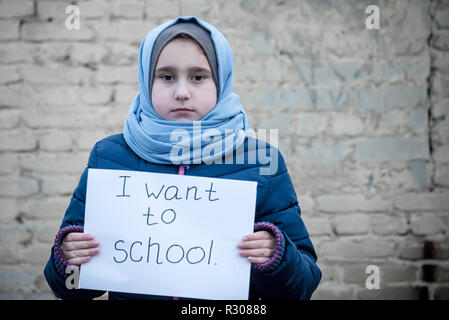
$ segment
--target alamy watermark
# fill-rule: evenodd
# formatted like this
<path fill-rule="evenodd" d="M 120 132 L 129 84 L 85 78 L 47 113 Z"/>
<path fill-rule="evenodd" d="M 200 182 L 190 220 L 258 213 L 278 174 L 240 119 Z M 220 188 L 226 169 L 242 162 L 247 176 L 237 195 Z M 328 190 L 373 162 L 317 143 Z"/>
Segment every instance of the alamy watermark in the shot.
<path fill-rule="evenodd" d="M 369 15 L 365 20 L 365 25 L 367 29 L 374 29 L 379 30 L 380 28 L 380 10 L 378 6 L 374 5 L 368 5 L 365 10 L 365 14 L 369 14 Z"/>
<path fill-rule="evenodd" d="M 259 129 L 256 131 L 253 129 L 249 129 L 245 132 L 242 130 L 224 129 L 224 133 L 214 128 L 202 130 L 201 125 L 201 121 L 194 121 L 192 133 L 182 129 L 173 130 L 170 135 L 170 140 L 173 144 L 170 153 L 170 161 L 174 164 L 198 164 L 202 163 L 209 164 L 260 164 L 259 175 L 273 175 L 278 171 L 279 154 L 277 150 L 278 146 L 278 129 Z M 244 137 L 250 138 L 243 144 Z M 240 146 L 236 148 L 233 147 L 237 142 Z M 203 147 L 202 142 L 208 142 Z"/>
<path fill-rule="evenodd" d="M 72 30 L 79 30 L 80 28 L 80 10 L 78 6 L 76 5 L 70 5 L 66 7 L 65 12 L 68 16 L 65 21 L 65 25 L 67 29 Z"/>
<path fill-rule="evenodd" d="M 380 289 L 380 270 L 378 266 L 376 265 L 368 265 L 365 270 L 365 273 L 370 274 L 366 279 L 365 283 L 365 287 L 370 290 L 375 289 Z"/>

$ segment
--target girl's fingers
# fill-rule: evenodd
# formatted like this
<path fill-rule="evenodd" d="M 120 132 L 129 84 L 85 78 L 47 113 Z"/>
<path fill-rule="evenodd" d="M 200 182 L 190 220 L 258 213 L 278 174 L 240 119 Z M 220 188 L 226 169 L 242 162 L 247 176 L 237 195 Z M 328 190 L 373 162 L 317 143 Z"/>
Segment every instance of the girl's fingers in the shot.
<path fill-rule="evenodd" d="M 269 258 L 273 255 L 274 251 L 273 249 L 263 248 L 261 249 L 256 249 L 240 250 L 239 254 L 244 257 L 248 257 L 265 258 Z"/>
<path fill-rule="evenodd" d="M 99 246 L 99 242 L 94 240 L 86 241 L 68 241 L 64 240 L 61 245 L 61 249 L 64 251 L 76 250 L 83 249 L 94 248 Z"/>
<path fill-rule="evenodd" d="M 64 238 L 64 241 L 86 241 L 93 240 L 94 238 L 94 236 L 90 234 L 77 232 L 70 232 L 72 233 L 68 233 Z"/>
<path fill-rule="evenodd" d="M 259 231 L 248 235 L 244 236 L 242 240 L 244 241 L 259 240 L 264 240 L 273 239 L 274 241 L 274 238 L 272 234 L 266 231 Z"/>
<path fill-rule="evenodd" d="M 238 244 L 238 248 L 243 249 L 247 249 L 266 248 L 274 248 L 275 246 L 275 241 L 273 240 L 254 240 L 252 241 L 244 241 Z"/>
<path fill-rule="evenodd" d="M 257 264 L 262 264 L 267 262 L 268 260 L 269 262 L 269 258 L 255 257 L 248 257 L 249 262 Z"/>
<path fill-rule="evenodd" d="M 90 256 L 86 256 L 86 257 L 73 258 L 68 260 L 68 263 L 72 265 L 81 265 L 89 261 L 91 258 Z"/>
<path fill-rule="evenodd" d="M 79 258 L 97 255 L 99 252 L 99 248 L 95 248 L 93 249 L 75 250 L 63 252 L 66 259 Z"/>

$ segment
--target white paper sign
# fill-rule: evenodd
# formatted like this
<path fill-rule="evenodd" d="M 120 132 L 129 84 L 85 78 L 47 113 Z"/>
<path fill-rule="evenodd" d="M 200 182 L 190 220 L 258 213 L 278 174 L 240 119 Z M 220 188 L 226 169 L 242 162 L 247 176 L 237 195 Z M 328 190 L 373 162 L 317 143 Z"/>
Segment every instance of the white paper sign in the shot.
<path fill-rule="evenodd" d="M 206 299 L 248 299 L 250 270 L 250 264 L 245 257 L 240 257 L 237 245 L 243 236 L 253 232 L 257 186 L 257 182 L 213 178 L 119 170 L 89 169 L 88 175 L 84 232 L 91 234 L 100 242 L 100 253 L 81 267 L 79 288 Z"/>

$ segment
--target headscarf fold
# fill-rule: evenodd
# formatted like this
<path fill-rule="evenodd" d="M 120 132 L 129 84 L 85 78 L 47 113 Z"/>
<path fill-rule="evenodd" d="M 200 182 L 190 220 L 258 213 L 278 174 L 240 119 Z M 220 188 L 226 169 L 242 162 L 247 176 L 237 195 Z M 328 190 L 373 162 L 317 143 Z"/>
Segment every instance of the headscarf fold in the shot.
<path fill-rule="evenodd" d="M 252 135 L 252 130 L 249 130 L 247 117 L 240 102 L 239 96 L 233 92 L 233 55 L 229 44 L 224 35 L 213 26 L 193 16 L 184 16 L 164 23 L 149 32 L 141 43 L 138 60 L 138 73 L 139 91 L 133 100 L 126 118 L 123 131 L 125 140 L 132 150 L 142 158 L 150 162 L 162 164 L 189 164 L 208 163 L 222 158 L 242 145 L 246 137 Z M 170 26 L 181 21 L 194 21 L 210 33 L 215 49 L 218 66 L 218 81 L 219 85 L 217 102 L 214 108 L 199 121 L 184 122 L 167 120 L 163 119 L 155 110 L 152 104 L 149 83 L 152 72 L 150 65 L 153 46 L 160 33 Z"/>

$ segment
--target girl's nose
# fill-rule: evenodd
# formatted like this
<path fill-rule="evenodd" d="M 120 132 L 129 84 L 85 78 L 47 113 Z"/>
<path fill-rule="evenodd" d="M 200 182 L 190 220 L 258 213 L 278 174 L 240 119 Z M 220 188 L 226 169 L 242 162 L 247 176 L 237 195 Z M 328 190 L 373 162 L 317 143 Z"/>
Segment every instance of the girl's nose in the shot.
<path fill-rule="evenodd" d="M 175 91 L 175 99 L 178 100 L 188 100 L 190 97 L 190 92 L 186 82 L 182 80 L 178 81 Z"/>

